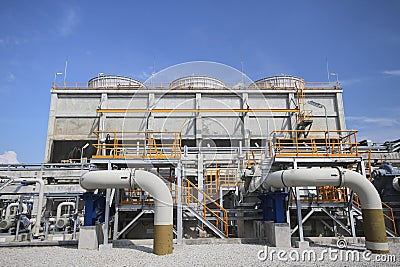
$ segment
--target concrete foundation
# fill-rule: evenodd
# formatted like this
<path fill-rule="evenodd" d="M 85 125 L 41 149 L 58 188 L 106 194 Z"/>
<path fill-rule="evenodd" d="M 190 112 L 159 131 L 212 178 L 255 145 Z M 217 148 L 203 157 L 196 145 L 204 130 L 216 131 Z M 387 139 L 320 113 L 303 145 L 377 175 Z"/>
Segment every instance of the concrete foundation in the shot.
<path fill-rule="evenodd" d="M 256 221 L 244 220 L 242 220 L 237 222 L 237 232 L 238 238 L 256 238 L 255 230 L 258 226 L 254 226 L 261 222 Z"/>
<path fill-rule="evenodd" d="M 103 241 L 103 234 L 102 227 L 100 224 L 93 226 L 82 226 L 80 229 L 80 233 L 78 245 L 78 249 L 87 249 L 96 250 L 99 248 L 99 244 Z"/>
<path fill-rule="evenodd" d="M 266 240 L 271 246 L 278 247 L 291 247 L 291 240 L 290 229 L 289 224 L 285 223 L 275 223 L 272 221 L 253 221 L 253 232 L 256 238 Z"/>
<path fill-rule="evenodd" d="M 304 249 L 309 248 L 309 242 L 307 241 L 295 241 L 295 247 L 297 248 Z"/>

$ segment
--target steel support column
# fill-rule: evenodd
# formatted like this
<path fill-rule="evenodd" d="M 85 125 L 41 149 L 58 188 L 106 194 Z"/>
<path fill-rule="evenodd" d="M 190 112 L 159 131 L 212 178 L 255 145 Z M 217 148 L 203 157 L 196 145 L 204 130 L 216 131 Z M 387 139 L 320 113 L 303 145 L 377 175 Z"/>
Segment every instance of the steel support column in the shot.
<path fill-rule="evenodd" d="M 182 164 L 180 161 L 175 171 L 177 180 L 178 191 L 177 194 L 177 207 L 176 205 L 177 211 L 177 238 L 178 242 L 181 242 L 183 238 L 183 220 L 182 215 L 183 217 L 182 206 Z"/>

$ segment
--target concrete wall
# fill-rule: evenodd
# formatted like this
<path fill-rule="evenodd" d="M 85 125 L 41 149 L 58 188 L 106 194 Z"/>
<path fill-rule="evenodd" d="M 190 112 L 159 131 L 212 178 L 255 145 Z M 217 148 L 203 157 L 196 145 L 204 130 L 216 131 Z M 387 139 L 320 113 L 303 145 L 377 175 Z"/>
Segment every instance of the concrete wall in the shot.
<path fill-rule="evenodd" d="M 51 161 L 54 149 L 53 145 L 55 140 L 96 140 L 93 130 L 144 131 L 147 123 L 150 129 L 160 131 L 182 131 L 182 138 L 194 140 L 198 146 L 203 138 L 216 139 L 244 140 L 251 139 L 265 139 L 270 131 L 295 129 L 297 114 L 260 112 L 256 114 L 231 112 L 225 113 L 151 113 L 108 113 L 102 114 L 96 113 L 96 108 L 125 109 L 145 109 L 149 107 L 159 109 L 213 109 L 217 108 L 228 109 L 239 109 L 248 107 L 253 109 L 282 108 L 295 108 L 296 94 L 294 90 L 257 90 L 251 89 L 229 90 L 220 90 L 200 89 L 196 90 L 126 89 L 101 89 L 97 88 L 79 89 L 57 89 L 52 89 L 45 159 L 46 163 Z M 328 124 L 329 130 L 345 129 L 345 122 L 342 99 L 342 89 L 333 87 L 321 89 L 306 89 L 306 99 L 321 103 L 327 107 Z M 311 130 L 326 130 L 326 123 L 324 110 L 306 104 L 305 109 L 313 111 L 314 120 Z"/>

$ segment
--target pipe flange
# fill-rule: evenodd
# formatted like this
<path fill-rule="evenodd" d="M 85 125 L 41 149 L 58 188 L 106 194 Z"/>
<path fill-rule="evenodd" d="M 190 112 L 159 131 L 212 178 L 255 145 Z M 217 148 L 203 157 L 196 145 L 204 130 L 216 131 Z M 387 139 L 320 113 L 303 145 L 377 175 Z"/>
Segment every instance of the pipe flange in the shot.
<path fill-rule="evenodd" d="M 393 188 L 397 191 L 400 191 L 400 176 L 395 176 L 397 177 L 393 178 L 392 183 Z"/>
<path fill-rule="evenodd" d="M 285 170 L 283 170 L 281 174 L 281 181 L 284 186 L 285 187 L 289 187 L 285 184 L 284 179 L 284 174 Z"/>
<path fill-rule="evenodd" d="M 336 167 L 332 167 L 338 170 L 339 176 L 339 183 L 337 187 L 339 187 L 337 188 L 343 187 L 343 182 L 344 172 L 345 172 L 343 169 L 343 173 L 339 167 L 335 166 Z"/>

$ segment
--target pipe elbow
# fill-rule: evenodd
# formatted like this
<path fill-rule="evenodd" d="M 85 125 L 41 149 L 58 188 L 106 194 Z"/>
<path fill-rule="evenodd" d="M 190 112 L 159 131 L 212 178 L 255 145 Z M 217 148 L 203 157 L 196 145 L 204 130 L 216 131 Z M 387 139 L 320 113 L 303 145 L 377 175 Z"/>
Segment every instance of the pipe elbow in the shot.
<path fill-rule="evenodd" d="M 150 194 L 153 198 L 155 202 L 155 210 L 154 225 L 173 225 L 173 211 L 172 213 L 173 206 L 173 202 L 171 194 L 169 188 L 161 178 L 154 174 L 146 171 L 140 170 L 135 170 L 134 179 L 137 185 Z"/>
<path fill-rule="evenodd" d="M 60 203 L 57 207 L 56 218 L 56 220 L 59 220 L 61 217 L 62 208 L 65 206 L 71 206 L 73 210 L 74 208 L 75 210 L 75 203 L 73 202 L 64 202 Z"/>
<path fill-rule="evenodd" d="M 363 209 L 382 209 L 381 199 L 377 191 L 371 182 L 365 177 L 359 173 L 351 170 L 342 170 L 343 180 L 343 186 L 351 188 L 354 192 L 358 194 Z"/>

